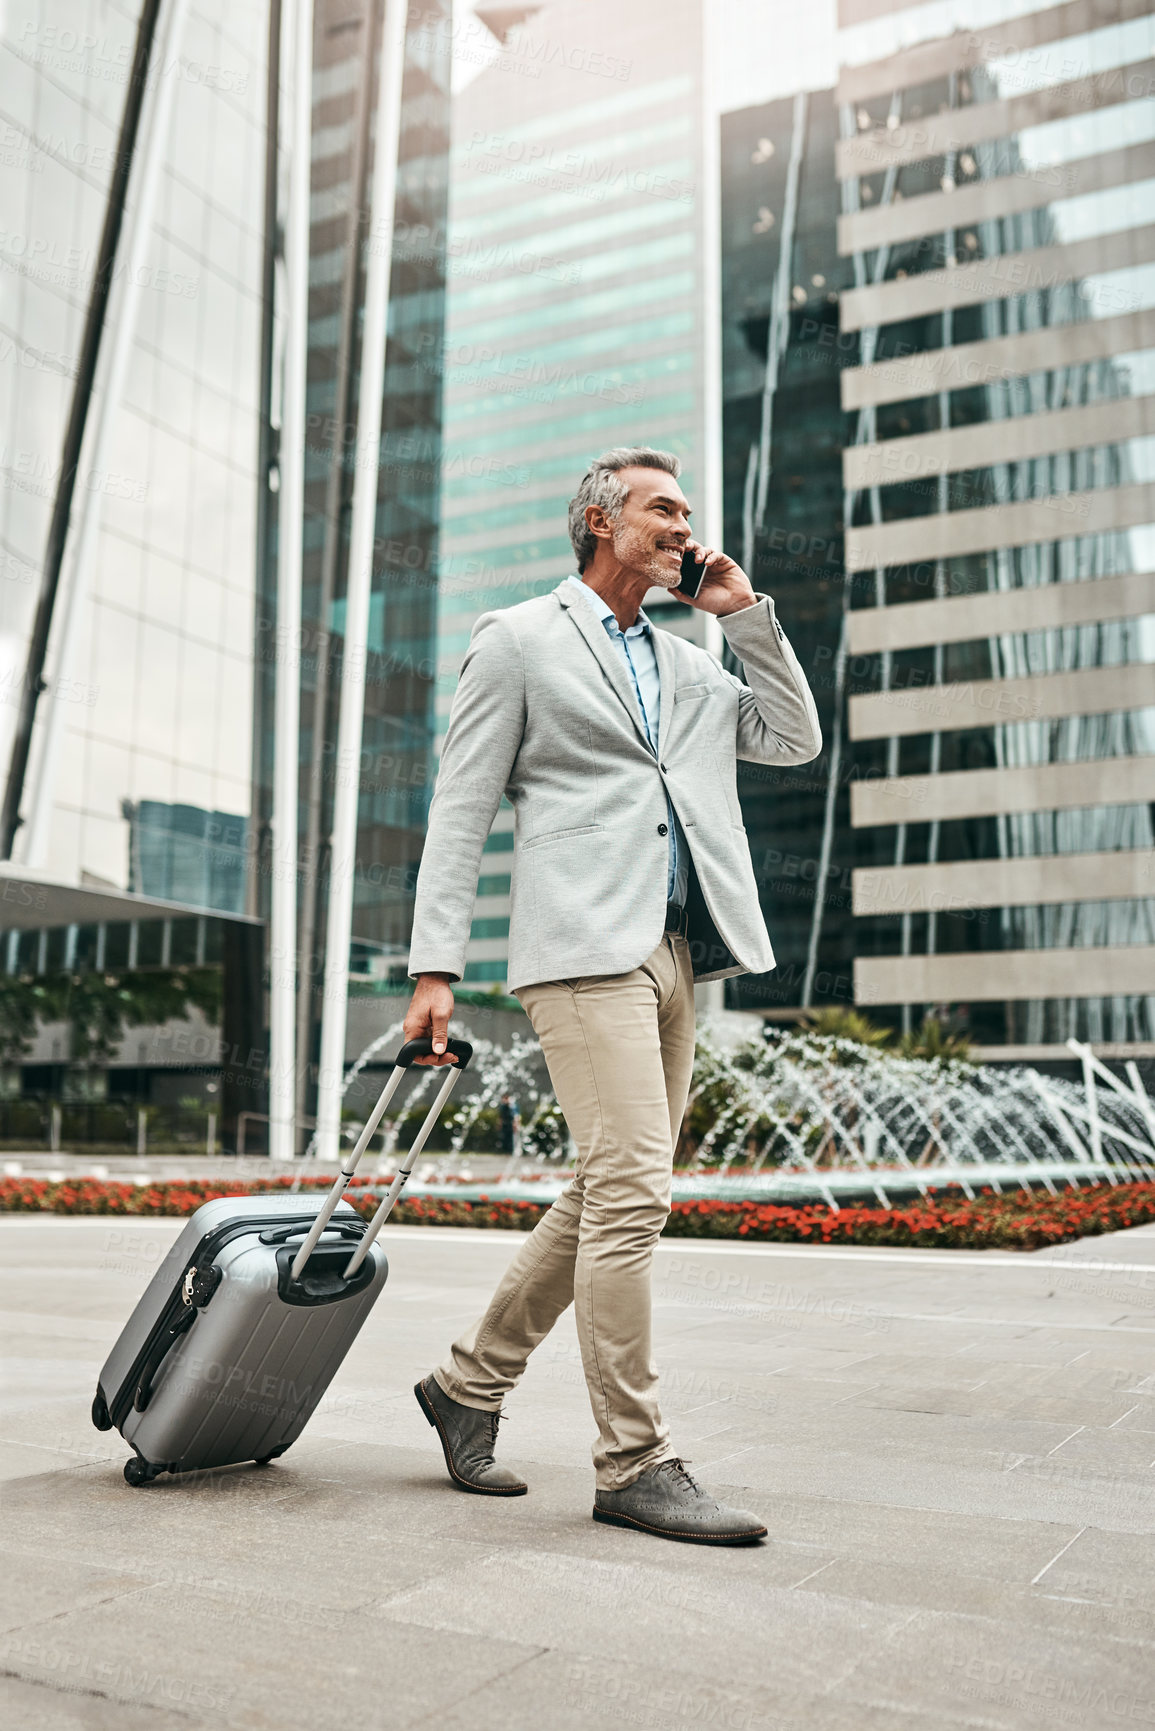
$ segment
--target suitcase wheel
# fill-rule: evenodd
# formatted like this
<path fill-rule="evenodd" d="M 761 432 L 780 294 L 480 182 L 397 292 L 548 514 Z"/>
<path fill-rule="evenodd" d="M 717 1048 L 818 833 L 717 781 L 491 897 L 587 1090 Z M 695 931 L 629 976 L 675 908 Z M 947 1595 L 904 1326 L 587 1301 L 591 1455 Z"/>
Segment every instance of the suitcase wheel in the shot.
<path fill-rule="evenodd" d="M 277 1458 L 285 1452 L 286 1444 L 281 1444 L 264 1456 L 255 1459 L 254 1464 L 261 1467 L 266 1466 L 273 1460 Z"/>
<path fill-rule="evenodd" d="M 100 1431 L 106 1431 L 112 1428 L 112 1422 L 103 1392 L 98 1388 L 92 1404 L 91 1413 L 92 1424 Z"/>
<path fill-rule="evenodd" d="M 157 1474 L 157 1470 L 136 1456 L 132 1456 L 126 1461 L 123 1470 L 124 1478 L 129 1485 L 136 1487 L 142 1486 L 150 1482 Z"/>

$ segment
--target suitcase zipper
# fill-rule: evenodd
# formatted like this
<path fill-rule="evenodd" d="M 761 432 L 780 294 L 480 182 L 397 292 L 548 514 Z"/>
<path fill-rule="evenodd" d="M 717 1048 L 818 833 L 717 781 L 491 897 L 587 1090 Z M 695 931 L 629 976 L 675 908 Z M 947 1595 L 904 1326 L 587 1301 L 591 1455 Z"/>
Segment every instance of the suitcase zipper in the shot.
<path fill-rule="evenodd" d="M 290 1221 L 280 1216 L 253 1218 L 218 1228 L 204 1237 L 178 1280 L 176 1287 L 133 1362 L 118 1392 L 108 1403 L 109 1416 L 115 1428 L 120 1429 L 131 1410 L 145 1411 L 152 1391 L 152 1380 L 173 1344 L 194 1323 L 196 1310 L 208 1303 L 218 1282 L 210 1279 L 210 1264 L 221 1249 L 234 1238 L 255 1230 L 277 1226 L 298 1227 L 311 1225 L 316 1215 L 305 1215 Z M 196 1292 L 201 1279 L 198 1266 L 205 1265 L 204 1297 Z M 349 1221 L 341 1221 L 341 1226 L 354 1225 Z"/>

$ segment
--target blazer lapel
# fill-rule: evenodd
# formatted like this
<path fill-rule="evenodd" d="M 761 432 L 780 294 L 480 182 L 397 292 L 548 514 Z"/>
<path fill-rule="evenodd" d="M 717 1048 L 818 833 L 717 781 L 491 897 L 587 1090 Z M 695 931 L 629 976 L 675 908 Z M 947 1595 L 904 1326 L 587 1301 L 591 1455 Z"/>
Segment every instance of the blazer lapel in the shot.
<path fill-rule="evenodd" d="M 607 636 L 604 626 L 591 607 L 574 593 L 568 582 L 562 582 L 554 592 L 558 600 L 582 635 L 609 683 L 623 704 L 647 750 L 651 749 L 646 734 L 644 720 L 625 665 Z"/>

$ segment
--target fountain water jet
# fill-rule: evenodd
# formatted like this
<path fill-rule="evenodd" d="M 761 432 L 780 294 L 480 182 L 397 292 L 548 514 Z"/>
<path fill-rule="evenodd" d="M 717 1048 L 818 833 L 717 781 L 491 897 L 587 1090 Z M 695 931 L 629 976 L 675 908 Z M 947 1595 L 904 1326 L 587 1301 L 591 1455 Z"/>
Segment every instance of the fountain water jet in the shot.
<path fill-rule="evenodd" d="M 729 1048 L 709 1026 L 700 1032 L 689 1109 L 712 1119 L 702 1136 L 690 1177 L 730 1188 L 740 1163 L 745 1189 L 797 1189 L 799 1179 L 837 1208 L 830 1173 L 842 1173 L 838 1188 L 867 1188 L 888 1206 L 887 1184 L 924 1191 L 950 1182 L 973 1196 L 975 1185 L 1096 1183 L 1155 1176 L 1155 1112 L 1135 1072 L 1126 1086 L 1083 1048 L 1074 1049 L 1084 1063 L 1084 1086 L 1023 1067 L 978 1066 L 956 1060 L 906 1058 L 843 1038 L 807 1032 L 782 1033 Z"/>

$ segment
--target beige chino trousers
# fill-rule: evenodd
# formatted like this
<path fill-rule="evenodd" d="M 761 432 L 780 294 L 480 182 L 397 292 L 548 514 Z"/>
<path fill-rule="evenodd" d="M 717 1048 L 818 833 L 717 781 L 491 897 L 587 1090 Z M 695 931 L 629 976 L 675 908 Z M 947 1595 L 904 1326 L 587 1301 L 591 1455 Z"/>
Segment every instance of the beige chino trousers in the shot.
<path fill-rule="evenodd" d="M 694 1052 L 693 969 L 687 940 L 668 933 L 648 959 L 632 972 L 532 985 L 517 992 L 543 1049 L 551 1081 L 577 1148 L 577 1174 L 521 1246 L 482 1317 L 453 1344 L 448 1360 L 433 1373 L 444 1392 L 459 1403 L 493 1412 L 520 1379 L 530 1354 L 573 1302 L 584 1371 L 598 1434 L 593 1453 L 598 1488 L 618 1490 L 673 1453 L 660 1411 L 651 1336 L 651 1270 L 654 1245 L 669 1212 L 673 1152 L 688 1096 Z"/>

